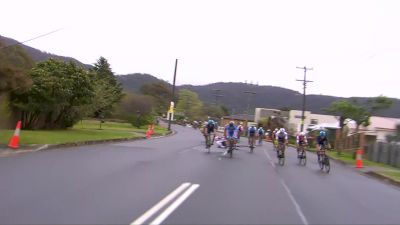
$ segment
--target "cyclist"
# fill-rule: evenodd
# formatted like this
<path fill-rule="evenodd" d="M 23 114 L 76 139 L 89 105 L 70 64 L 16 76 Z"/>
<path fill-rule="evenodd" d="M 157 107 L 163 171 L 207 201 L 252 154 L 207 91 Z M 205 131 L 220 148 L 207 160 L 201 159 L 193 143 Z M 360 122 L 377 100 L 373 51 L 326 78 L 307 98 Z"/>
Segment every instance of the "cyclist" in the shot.
<path fill-rule="evenodd" d="M 212 145 L 213 145 L 215 137 L 215 132 L 216 126 L 215 122 L 211 119 L 210 119 L 207 124 L 206 127 L 206 129 L 207 135 L 211 135 L 212 134 L 211 146 Z"/>
<path fill-rule="evenodd" d="M 268 129 L 265 134 L 267 135 L 265 136 L 269 139 L 267 140 L 272 140 L 272 133 L 270 129 Z"/>
<path fill-rule="evenodd" d="M 306 145 L 308 144 L 306 134 L 304 132 L 300 132 L 297 136 L 296 138 L 297 152 L 299 157 L 299 152 L 300 154 L 299 150 L 301 145 Z"/>
<path fill-rule="evenodd" d="M 226 148 L 227 146 L 226 139 L 224 137 L 220 137 L 218 135 L 215 139 L 216 143 L 218 148 Z"/>
<path fill-rule="evenodd" d="M 238 133 L 237 131 L 237 142 L 240 143 L 240 138 L 243 132 L 243 122 L 239 122 L 241 123 L 237 126 Z"/>
<path fill-rule="evenodd" d="M 275 149 L 277 146 L 276 139 L 276 135 L 278 131 L 278 128 L 274 128 L 276 129 L 272 132 L 272 141 L 274 145 Z"/>
<path fill-rule="evenodd" d="M 256 133 L 257 129 L 254 125 L 251 125 L 251 127 L 249 127 L 248 132 L 248 139 L 249 145 L 253 145 L 254 147 Z"/>
<path fill-rule="evenodd" d="M 284 146 L 288 144 L 288 136 L 284 128 L 281 128 L 276 134 L 276 138 L 277 144 L 283 144 Z M 277 148 L 277 155 L 279 158 L 279 152 Z M 284 148 L 283 152 L 285 150 Z"/>
<path fill-rule="evenodd" d="M 235 140 L 236 139 L 238 134 L 238 130 L 234 123 L 234 121 L 230 121 L 228 125 L 225 127 L 224 134 L 224 138 L 225 136 L 226 140 L 230 140 L 232 138 Z M 225 154 L 228 152 L 223 153 Z"/>
<path fill-rule="evenodd" d="M 317 148 L 318 162 L 320 159 L 320 153 L 322 146 L 326 146 L 328 144 L 328 140 L 326 131 L 323 131 L 323 130 L 319 132 L 319 134 L 316 139 Z"/>
<path fill-rule="evenodd" d="M 259 143 L 259 145 L 262 145 L 262 139 L 263 141 L 265 131 L 264 131 L 263 127 L 259 127 L 257 131 Z"/>

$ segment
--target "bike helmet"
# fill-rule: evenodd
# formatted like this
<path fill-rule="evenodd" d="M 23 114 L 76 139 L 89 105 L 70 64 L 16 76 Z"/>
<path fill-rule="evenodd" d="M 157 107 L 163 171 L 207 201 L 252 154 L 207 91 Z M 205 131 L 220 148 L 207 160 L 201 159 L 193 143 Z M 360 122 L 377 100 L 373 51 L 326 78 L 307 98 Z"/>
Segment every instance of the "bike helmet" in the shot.
<path fill-rule="evenodd" d="M 304 132 L 300 132 L 299 135 L 301 136 L 305 136 L 305 133 Z"/>
<path fill-rule="evenodd" d="M 281 127 L 280 132 L 285 132 L 285 130 L 286 129 L 282 128 Z"/>
<path fill-rule="evenodd" d="M 325 137 L 326 136 L 326 132 L 324 131 L 320 131 L 320 133 L 319 133 L 321 137 Z"/>
<path fill-rule="evenodd" d="M 210 124 L 214 123 L 214 122 L 211 118 L 209 121 L 208 119 L 208 124 Z"/>
<path fill-rule="evenodd" d="M 234 121 L 230 121 L 229 124 L 230 125 L 234 125 Z"/>

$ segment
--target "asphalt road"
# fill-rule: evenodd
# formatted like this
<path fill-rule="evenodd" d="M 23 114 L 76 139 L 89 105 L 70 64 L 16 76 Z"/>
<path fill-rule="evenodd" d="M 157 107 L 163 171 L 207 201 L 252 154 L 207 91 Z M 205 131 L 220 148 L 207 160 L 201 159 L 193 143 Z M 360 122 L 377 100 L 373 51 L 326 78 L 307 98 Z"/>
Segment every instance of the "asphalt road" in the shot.
<path fill-rule="evenodd" d="M 352 169 L 333 162 L 331 174 L 322 173 L 317 166 L 315 154 L 308 154 L 307 166 L 299 166 L 293 149 L 288 150 L 285 166 L 279 166 L 269 142 L 257 147 L 254 153 L 249 153 L 247 147 L 240 147 L 231 159 L 223 155 L 223 150 L 213 146 L 210 154 L 206 153 L 201 135 L 198 130 L 176 126 L 177 134 L 169 137 L 120 143 L 84 146 L 24 154 L 0 159 L 0 224 L 132 224 L 229 224 L 400 224 L 400 189 L 365 176 Z"/>

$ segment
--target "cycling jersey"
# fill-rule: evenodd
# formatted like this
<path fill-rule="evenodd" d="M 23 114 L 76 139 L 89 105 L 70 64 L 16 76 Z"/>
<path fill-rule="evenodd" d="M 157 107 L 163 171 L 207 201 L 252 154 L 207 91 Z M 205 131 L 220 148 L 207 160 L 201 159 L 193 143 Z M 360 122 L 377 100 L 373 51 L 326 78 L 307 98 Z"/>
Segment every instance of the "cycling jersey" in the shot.
<path fill-rule="evenodd" d="M 281 143 L 284 143 L 287 139 L 288 141 L 288 137 L 286 132 L 280 132 L 276 134 L 276 140 Z"/>
<path fill-rule="evenodd" d="M 325 136 L 326 137 L 317 136 L 317 144 L 322 145 L 326 144 L 328 141 L 327 137 Z"/>
<path fill-rule="evenodd" d="M 249 128 L 249 136 L 255 136 L 256 130 L 257 129 L 253 126 Z"/>
<path fill-rule="evenodd" d="M 227 125 L 226 128 L 226 136 L 228 137 L 232 137 L 236 138 L 237 134 L 237 127 L 233 125 Z"/>
<path fill-rule="evenodd" d="M 296 139 L 297 144 L 303 144 L 303 143 L 307 144 L 307 140 L 306 136 L 304 136 L 298 135 L 296 138 Z"/>
<path fill-rule="evenodd" d="M 214 132 L 215 126 L 215 124 L 213 123 L 208 123 L 206 127 L 207 127 L 207 133 L 210 133 Z"/>

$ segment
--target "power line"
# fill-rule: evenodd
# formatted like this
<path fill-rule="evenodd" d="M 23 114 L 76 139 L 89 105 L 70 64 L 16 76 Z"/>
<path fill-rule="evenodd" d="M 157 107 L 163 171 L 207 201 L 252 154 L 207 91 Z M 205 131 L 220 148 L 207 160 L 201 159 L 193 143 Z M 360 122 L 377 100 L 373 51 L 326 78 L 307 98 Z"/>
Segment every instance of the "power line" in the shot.
<path fill-rule="evenodd" d="M 46 36 L 59 31 L 63 29 L 64 28 L 60 28 L 60 29 L 55 30 L 45 34 L 32 38 L 22 42 L 18 42 L 10 45 L 5 45 L 7 46 L 0 47 L 0 51 L 2 49 L 7 49 L 5 48 L 11 47 L 17 45 L 21 45 L 27 42 L 38 39 L 42 37 Z"/>
<path fill-rule="evenodd" d="M 305 66 L 303 67 L 297 67 L 295 68 L 304 70 L 304 79 L 302 80 L 298 80 L 298 79 L 295 81 L 302 81 L 303 83 L 303 103 L 302 108 L 301 125 L 301 132 L 305 131 L 304 130 L 304 124 L 305 116 L 304 116 L 306 108 L 306 89 L 307 83 L 312 82 L 314 81 L 312 81 L 306 80 L 306 74 L 308 70 L 313 70 L 313 68 L 308 68 Z"/>

